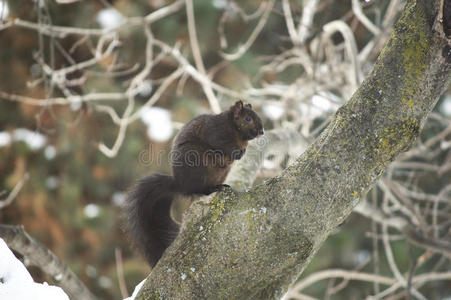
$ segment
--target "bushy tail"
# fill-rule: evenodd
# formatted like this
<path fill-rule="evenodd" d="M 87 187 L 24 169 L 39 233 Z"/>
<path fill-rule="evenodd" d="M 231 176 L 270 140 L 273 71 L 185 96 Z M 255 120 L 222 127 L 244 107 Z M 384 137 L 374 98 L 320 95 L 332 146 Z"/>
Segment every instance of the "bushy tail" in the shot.
<path fill-rule="evenodd" d="M 142 252 L 152 268 L 161 257 L 166 248 L 174 241 L 179 231 L 179 226 L 170 218 L 170 208 L 177 191 L 177 185 L 173 177 L 160 174 L 154 174 L 140 180 L 133 188 L 128 195 L 124 208 L 126 226 L 134 244 Z"/>

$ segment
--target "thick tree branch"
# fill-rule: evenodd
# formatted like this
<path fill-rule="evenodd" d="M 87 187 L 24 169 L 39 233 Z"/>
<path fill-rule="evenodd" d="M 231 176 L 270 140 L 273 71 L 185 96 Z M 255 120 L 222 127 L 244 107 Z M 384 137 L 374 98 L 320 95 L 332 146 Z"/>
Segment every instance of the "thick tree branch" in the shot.
<path fill-rule="evenodd" d="M 419 133 L 428 114 L 449 82 L 451 66 L 450 42 L 445 36 L 437 18 L 440 1 L 419 0 L 409 2 L 390 39 L 380 55 L 372 72 L 348 102 L 338 110 L 330 124 L 316 141 L 298 160 L 280 175 L 246 192 L 226 191 L 218 195 L 211 201 L 209 212 L 189 220 L 185 228 L 155 267 L 138 295 L 138 299 L 271 299 L 280 298 L 305 267 L 327 237 L 351 212 L 354 207 L 374 184 L 396 156 L 410 147 Z"/>
<path fill-rule="evenodd" d="M 30 264 L 38 267 L 57 281 L 66 292 L 69 293 L 71 299 L 80 299 L 87 300 L 96 298 L 86 287 L 72 270 L 53 253 L 48 249 L 43 246 L 29 235 L 22 226 L 13 226 L 0 224 L 0 235 L 10 248 L 22 254 L 30 263 Z"/>

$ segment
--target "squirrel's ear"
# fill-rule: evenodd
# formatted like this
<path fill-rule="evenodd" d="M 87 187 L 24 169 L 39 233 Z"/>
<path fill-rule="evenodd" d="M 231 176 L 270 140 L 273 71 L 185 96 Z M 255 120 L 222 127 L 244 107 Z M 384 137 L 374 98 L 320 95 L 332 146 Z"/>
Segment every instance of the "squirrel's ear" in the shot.
<path fill-rule="evenodd" d="M 232 107 L 231 109 L 232 109 L 234 116 L 234 118 L 238 118 L 243 108 L 243 102 L 240 100 L 236 102 L 235 103 Z"/>
<path fill-rule="evenodd" d="M 250 109 L 252 109 L 252 105 L 249 103 L 247 104 L 244 105 L 244 106 Z"/>

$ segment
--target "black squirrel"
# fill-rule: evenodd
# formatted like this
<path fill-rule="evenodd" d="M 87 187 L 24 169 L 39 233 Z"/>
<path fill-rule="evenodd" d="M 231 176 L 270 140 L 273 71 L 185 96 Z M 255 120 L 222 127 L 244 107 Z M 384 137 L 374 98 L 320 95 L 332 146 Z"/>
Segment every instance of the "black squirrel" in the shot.
<path fill-rule="evenodd" d="M 173 176 L 158 174 L 153 174 L 140 180 L 132 189 L 128 195 L 124 207 L 125 222 L 133 243 L 142 253 L 152 268 L 158 262 L 166 248 L 170 245 L 177 236 L 179 231 L 179 226 L 171 217 L 170 210 L 174 199 L 180 196 L 193 195 L 206 195 L 221 190 L 228 185 L 223 184 L 234 160 L 240 159 L 245 152 L 248 141 L 264 133 L 262 122 L 249 103 L 244 105 L 242 101 L 238 101 L 227 110 L 219 114 L 205 114 L 196 117 L 184 125 L 175 138 L 172 147 L 171 156 Z"/>

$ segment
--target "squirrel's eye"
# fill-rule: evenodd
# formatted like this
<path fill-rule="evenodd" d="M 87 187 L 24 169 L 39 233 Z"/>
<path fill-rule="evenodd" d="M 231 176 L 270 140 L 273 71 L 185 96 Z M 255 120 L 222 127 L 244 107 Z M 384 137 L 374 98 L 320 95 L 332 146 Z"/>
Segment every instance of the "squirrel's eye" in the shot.
<path fill-rule="evenodd" d="M 252 121 L 251 120 L 251 117 L 250 116 L 246 116 L 245 120 L 248 122 Z"/>

